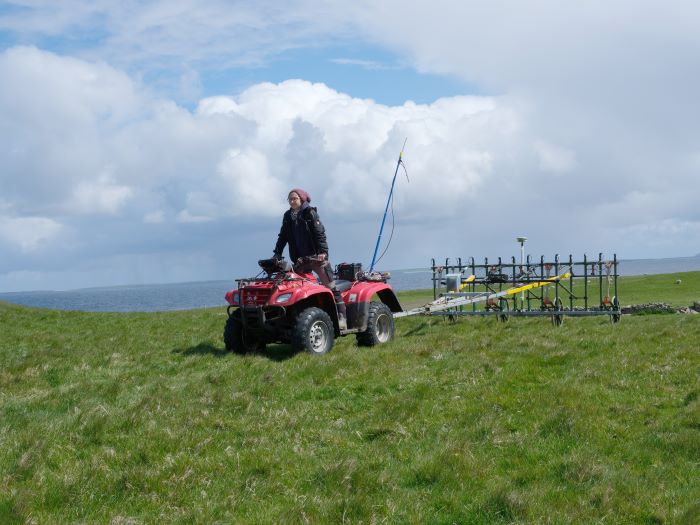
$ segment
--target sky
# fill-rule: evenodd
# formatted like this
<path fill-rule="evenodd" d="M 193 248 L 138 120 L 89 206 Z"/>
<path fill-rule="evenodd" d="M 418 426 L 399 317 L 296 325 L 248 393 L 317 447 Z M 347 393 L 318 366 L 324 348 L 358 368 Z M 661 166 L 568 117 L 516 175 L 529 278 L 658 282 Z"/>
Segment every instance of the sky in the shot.
<path fill-rule="evenodd" d="M 401 171 L 395 185 L 393 237 L 379 269 L 427 267 L 432 258 L 519 256 L 518 236 L 527 236 L 526 251 L 534 257 L 572 254 L 627 259 L 693 256 L 700 253 L 700 65 L 700 3 L 689 1 L 646 2 L 474 1 L 337 1 L 112 0 L 0 1 L 0 291 L 60 290 L 99 286 L 233 279 L 257 274 L 257 260 L 271 255 L 291 187 L 307 189 L 328 232 L 331 261 L 370 263 L 401 145 L 408 177 Z M 382 240 L 388 240 L 392 222 L 390 217 Z"/>

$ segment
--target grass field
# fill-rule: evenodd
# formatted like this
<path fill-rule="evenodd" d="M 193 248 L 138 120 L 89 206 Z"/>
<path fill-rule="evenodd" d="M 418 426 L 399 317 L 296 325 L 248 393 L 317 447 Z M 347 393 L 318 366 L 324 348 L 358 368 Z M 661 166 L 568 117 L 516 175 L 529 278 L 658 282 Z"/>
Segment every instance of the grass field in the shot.
<path fill-rule="evenodd" d="M 569 319 L 557 329 L 546 319 L 464 319 L 454 324 L 433 317 L 397 320 L 396 340 L 374 349 L 358 348 L 351 337 L 340 339 L 331 353 L 321 357 L 292 353 L 286 345 L 271 345 L 267 354 L 238 356 L 223 351 L 224 308 L 162 313 L 103 314 L 32 309 L 0 303 L 0 524 L 13 523 L 659 523 L 700 524 L 700 315 L 626 316 L 615 326 L 604 317 Z M 621 285 L 622 304 L 665 301 L 682 307 L 700 299 L 700 273 L 628 278 Z M 402 294 L 405 303 L 423 301 L 425 291 Z"/>

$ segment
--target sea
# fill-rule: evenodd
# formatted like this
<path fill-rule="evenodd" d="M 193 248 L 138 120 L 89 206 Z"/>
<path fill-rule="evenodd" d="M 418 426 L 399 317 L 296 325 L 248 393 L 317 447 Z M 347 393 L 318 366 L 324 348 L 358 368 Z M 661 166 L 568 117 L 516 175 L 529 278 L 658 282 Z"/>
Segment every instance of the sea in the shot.
<path fill-rule="evenodd" d="M 0 301 L 41 308 L 98 312 L 146 312 L 180 310 L 210 307 L 226 306 L 224 296 L 227 291 L 236 287 L 235 280 L 210 281 L 144 285 L 131 285 L 89 288 L 65 291 L 37 291 L 0 293 Z M 619 264 L 619 274 L 625 276 L 660 274 L 693 271 L 700 271 L 700 254 L 694 257 L 655 259 L 621 260 Z M 430 268 L 417 268 L 391 271 L 390 285 L 397 291 L 432 288 L 432 273 Z"/>

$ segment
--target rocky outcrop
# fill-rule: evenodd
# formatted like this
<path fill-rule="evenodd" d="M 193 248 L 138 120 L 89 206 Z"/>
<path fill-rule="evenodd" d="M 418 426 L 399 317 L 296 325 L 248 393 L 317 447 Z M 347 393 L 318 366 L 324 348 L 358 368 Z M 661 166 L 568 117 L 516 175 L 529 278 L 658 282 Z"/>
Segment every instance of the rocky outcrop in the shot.
<path fill-rule="evenodd" d="M 645 304 L 630 305 L 622 307 L 620 311 L 624 314 L 649 314 L 672 313 L 676 313 L 676 309 L 673 307 L 665 303 L 643 303 Z"/>
<path fill-rule="evenodd" d="M 698 314 L 697 310 L 694 310 L 692 306 L 681 306 L 683 307 L 677 309 L 676 311 L 680 314 Z"/>
<path fill-rule="evenodd" d="M 695 314 L 700 313 L 700 302 L 694 302 L 692 306 L 684 307 L 675 307 L 665 303 L 649 303 L 625 306 L 621 308 L 621 314 L 670 314 L 674 313 Z"/>

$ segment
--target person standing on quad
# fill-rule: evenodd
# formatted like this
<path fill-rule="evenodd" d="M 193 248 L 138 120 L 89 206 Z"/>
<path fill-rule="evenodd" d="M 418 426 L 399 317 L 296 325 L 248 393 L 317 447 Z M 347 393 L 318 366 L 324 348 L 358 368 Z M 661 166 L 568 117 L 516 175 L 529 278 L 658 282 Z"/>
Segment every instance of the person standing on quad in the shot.
<path fill-rule="evenodd" d="M 289 254 L 297 272 L 315 272 L 318 276 L 321 283 L 332 290 L 335 298 L 340 329 L 347 329 L 346 309 L 340 293 L 336 287 L 333 272 L 328 256 L 328 246 L 324 227 L 320 220 L 316 208 L 310 206 L 311 198 L 307 192 L 298 188 L 293 188 L 288 195 L 290 209 L 285 212 L 274 252 L 275 258 L 281 258 L 285 245 L 289 244 Z"/>

